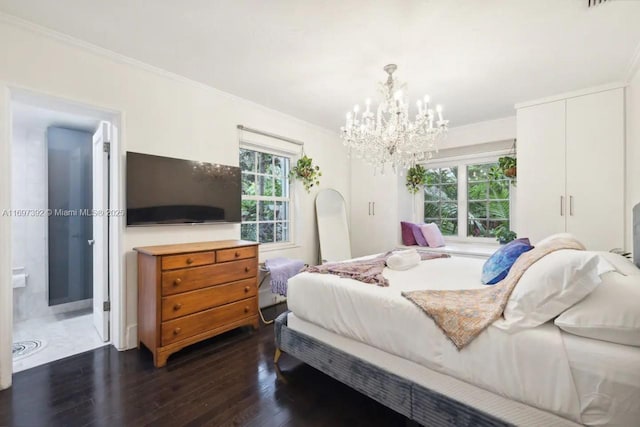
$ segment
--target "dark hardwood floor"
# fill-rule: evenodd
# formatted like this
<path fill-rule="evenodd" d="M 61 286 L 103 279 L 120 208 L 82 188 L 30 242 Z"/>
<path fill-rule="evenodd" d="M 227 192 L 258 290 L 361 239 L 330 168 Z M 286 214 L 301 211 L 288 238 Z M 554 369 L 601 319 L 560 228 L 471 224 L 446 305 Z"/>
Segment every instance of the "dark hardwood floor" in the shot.
<path fill-rule="evenodd" d="M 283 355 L 279 363 L 287 383 L 278 379 L 273 365 L 274 341 L 272 324 L 255 331 L 244 329 L 233 331 L 190 347 L 170 357 L 166 368 L 153 368 L 151 354 L 144 349 L 119 352 L 108 346 L 18 373 L 14 376 L 12 389 L 0 391 L 0 426 L 227 426 L 405 426 L 406 419 L 374 401 L 287 355 Z M 285 310 L 283 305 L 264 311 L 268 319 Z"/>

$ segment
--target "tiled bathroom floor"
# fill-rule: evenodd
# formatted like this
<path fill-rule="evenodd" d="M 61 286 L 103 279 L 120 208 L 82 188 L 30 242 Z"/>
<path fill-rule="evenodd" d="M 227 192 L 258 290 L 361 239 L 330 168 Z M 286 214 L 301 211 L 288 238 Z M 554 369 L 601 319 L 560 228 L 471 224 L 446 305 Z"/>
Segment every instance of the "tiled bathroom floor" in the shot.
<path fill-rule="evenodd" d="M 45 343 L 43 347 L 30 354 L 13 360 L 13 369 L 14 373 L 96 348 L 106 344 L 99 337 L 93 325 L 91 310 L 80 311 L 32 319 L 15 323 L 13 329 L 13 342 L 32 340 L 39 340 Z"/>

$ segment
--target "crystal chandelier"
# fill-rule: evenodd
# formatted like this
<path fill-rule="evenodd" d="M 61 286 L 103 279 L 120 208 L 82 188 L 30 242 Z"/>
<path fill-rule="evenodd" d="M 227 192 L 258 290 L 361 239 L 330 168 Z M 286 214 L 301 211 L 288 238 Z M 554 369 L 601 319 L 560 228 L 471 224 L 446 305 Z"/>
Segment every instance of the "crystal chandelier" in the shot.
<path fill-rule="evenodd" d="M 372 109 L 370 98 L 365 101 L 365 110 L 361 113 L 359 105 L 355 105 L 352 112 L 347 113 L 345 126 L 341 127 L 341 137 L 351 153 L 369 163 L 383 174 L 385 165 L 389 163 L 394 171 L 407 168 L 430 159 L 437 150 L 437 143 L 446 134 L 449 120 L 443 120 L 441 104 L 436 106 L 434 113 L 428 95 L 416 102 L 417 109 L 414 122 L 410 119 L 408 100 L 406 96 L 406 84 L 401 84 L 393 75 L 397 68 L 396 64 L 389 64 L 383 68 L 388 75 L 386 82 L 380 82 L 380 88 L 383 98 L 375 113 Z"/>

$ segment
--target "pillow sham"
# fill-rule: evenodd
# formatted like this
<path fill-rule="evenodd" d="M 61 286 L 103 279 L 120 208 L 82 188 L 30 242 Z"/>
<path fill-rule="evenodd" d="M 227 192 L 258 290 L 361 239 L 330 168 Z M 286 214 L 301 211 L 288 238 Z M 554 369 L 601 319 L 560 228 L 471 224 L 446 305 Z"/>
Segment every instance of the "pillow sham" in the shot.
<path fill-rule="evenodd" d="M 428 246 L 431 247 L 440 247 L 445 246 L 445 242 L 442 234 L 437 224 L 433 223 L 425 224 L 419 226 L 421 232 L 425 239 Z"/>
<path fill-rule="evenodd" d="M 626 345 L 640 346 L 640 284 L 640 275 L 626 275 L 613 271 L 603 275 L 601 284 L 592 293 L 556 318 L 554 323 L 562 330 L 575 335 Z"/>
<path fill-rule="evenodd" d="M 409 222 L 401 221 L 400 226 L 401 224 L 401 229 L 402 241 L 403 245 L 410 246 L 418 244 L 415 239 L 412 226 L 413 224 Z"/>
<path fill-rule="evenodd" d="M 503 315 L 505 321 L 501 324 L 507 329 L 516 329 L 536 327 L 552 319 L 578 302 L 591 293 L 601 282 L 601 275 L 614 269 L 610 263 L 596 253 L 578 250 L 566 249 L 550 253 L 531 266 L 522 276 L 512 292 L 505 308 Z"/>
<path fill-rule="evenodd" d="M 529 239 L 524 238 L 513 240 L 513 241 L 501 247 L 487 260 L 483 266 L 481 280 L 483 284 L 490 285 L 497 283 L 506 277 L 509 271 L 516 260 L 521 254 L 534 248 L 530 244 Z"/>

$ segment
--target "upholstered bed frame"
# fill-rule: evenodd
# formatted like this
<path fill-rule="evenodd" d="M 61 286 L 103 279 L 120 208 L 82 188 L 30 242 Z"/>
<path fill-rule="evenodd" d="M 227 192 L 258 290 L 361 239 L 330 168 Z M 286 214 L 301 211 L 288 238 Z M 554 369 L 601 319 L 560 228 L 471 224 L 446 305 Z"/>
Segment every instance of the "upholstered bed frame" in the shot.
<path fill-rule="evenodd" d="M 412 420 L 426 426 L 505 426 L 512 425 L 481 411 L 380 368 L 365 361 L 287 327 L 287 317 L 289 312 L 284 312 L 275 321 L 275 333 L 276 353 L 274 362 L 277 364 L 282 352 L 290 355 L 366 395 Z"/>

